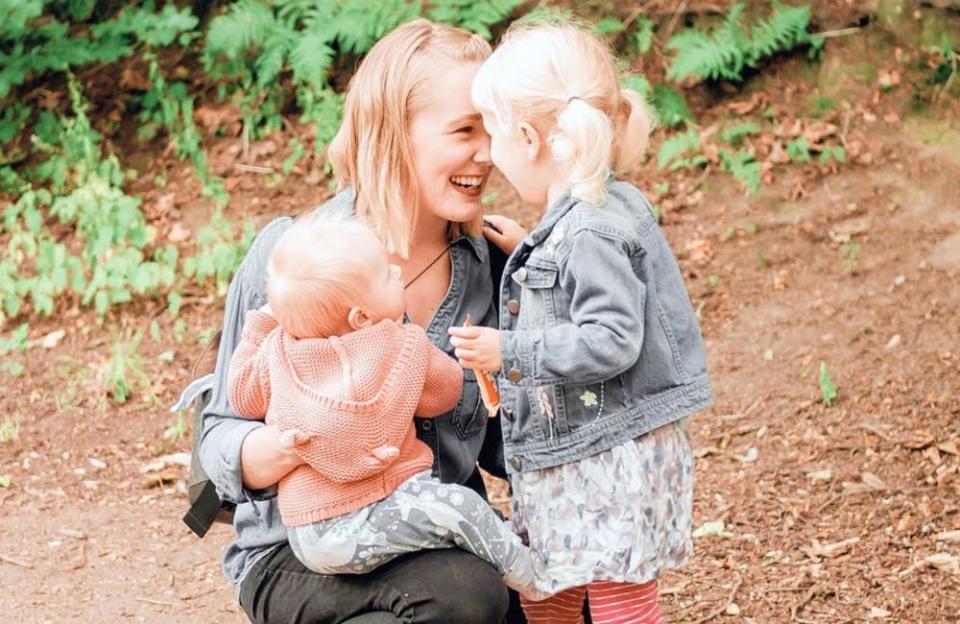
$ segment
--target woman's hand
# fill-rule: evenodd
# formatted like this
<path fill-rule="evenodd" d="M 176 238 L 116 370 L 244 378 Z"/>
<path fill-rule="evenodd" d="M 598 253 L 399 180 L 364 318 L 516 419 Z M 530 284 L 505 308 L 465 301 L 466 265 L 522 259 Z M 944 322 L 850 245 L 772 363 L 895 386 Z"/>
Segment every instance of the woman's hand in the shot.
<path fill-rule="evenodd" d="M 507 255 L 511 254 L 523 239 L 527 237 L 528 232 L 514 220 L 498 215 L 484 215 L 483 235 L 492 242 Z"/>
<path fill-rule="evenodd" d="M 297 452 L 297 447 L 309 441 L 309 436 L 296 429 L 282 431 L 274 425 L 266 425 L 255 429 L 245 437 L 241 450 L 241 473 L 243 484 L 250 490 L 261 490 L 274 485 L 283 477 L 305 462 Z"/>
<path fill-rule="evenodd" d="M 502 367 L 500 331 L 492 328 L 481 326 L 457 327 L 449 327 L 450 342 L 455 347 L 455 354 L 463 368 L 477 369 L 494 373 L 499 372 Z"/>

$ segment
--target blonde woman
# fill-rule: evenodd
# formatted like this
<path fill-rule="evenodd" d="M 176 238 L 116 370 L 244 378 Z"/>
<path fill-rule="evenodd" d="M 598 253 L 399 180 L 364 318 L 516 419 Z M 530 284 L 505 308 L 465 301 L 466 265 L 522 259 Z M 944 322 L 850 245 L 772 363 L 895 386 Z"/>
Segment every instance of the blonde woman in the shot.
<path fill-rule="evenodd" d="M 446 330 L 469 315 L 480 326 L 497 325 L 489 249 L 481 235 L 481 194 L 490 171 L 489 141 L 470 99 L 470 85 L 479 65 L 491 53 L 487 42 L 459 29 L 418 20 L 399 27 L 376 44 L 358 68 L 346 96 L 343 124 L 329 152 L 341 191 L 317 211 L 360 216 L 370 224 L 403 274 L 407 319 L 424 328 L 430 341 L 452 354 Z M 500 622 L 507 608 L 507 592 L 497 571 L 478 557 L 458 549 L 426 551 L 400 557 L 365 575 L 325 576 L 309 571 L 292 553 L 276 502 L 275 484 L 303 462 L 294 445 L 304 441 L 286 439 L 277 428 L 239 417 L 229 405 L 227 379 L 230 356 L 239 341 L 246 312 L 266 304 L 266 265 L 273 245 L 293 221 L 277 219 L 261 231 L 234 279 L 228 293 L 213 396 L 205 412 L 200 451 L 201 461 L 222 499 L 236 504 L 234 524 L 238 537 L 227 547 L 223 560 L 225 574 L 236 586 L 241 606 L 253 622 L 474 623 Z M 417 435 L 434 453 L 433 474 L 444 482 L 466 484 L 482 490 L 476 467 L 484 443 L 488 418 L 473 374 L 467 371 L 457 407 L 436 418 L 416 421 Z"/>

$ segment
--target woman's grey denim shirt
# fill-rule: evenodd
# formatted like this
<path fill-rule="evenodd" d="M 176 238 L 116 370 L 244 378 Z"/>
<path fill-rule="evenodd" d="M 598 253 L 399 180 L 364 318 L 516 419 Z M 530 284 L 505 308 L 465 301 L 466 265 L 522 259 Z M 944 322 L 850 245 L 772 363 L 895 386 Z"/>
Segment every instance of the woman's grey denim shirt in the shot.
<path fill-rule="evenodd" d="M 226 300 L 222 335 L 210 401 L 203 413 L 203 426 L 199 449 L 202 466 L 214 484 L 221 499 L 235 503 L 234 524 L 236 538 L 225 550 L 222 563 L 225 574 L 237 587 L 258 559 L 287 541 L 287 532 L 281 521 L 273 487 L 264 491 L 251 491 L 244 487 L 241 478 L 241 450 L 245 437 L 264 423 L 240 418 L 231 408 L 227 399 L 227 376 L 230 357 L 239 341 L 246 312 L 266 304 L 265 278 L 267 261 L 275 242 L 293 221 L 289 216 L 272 220 L 257 236 L 231 283 Z M 462 237 L 451 244 L 452 277 L 450 285 L 427 330 L 427 336 L 438 346 L 452 355 L 447 329 L 454 324 L 460 324 L 468 313 L 477 324 L 495 327 L 497 323 L 487 244 L 481 239 Z M 466 370 L 462 399 L 453 410 L 435 420 L 417 419 L 417 434 L 434 452 L 433 474 L 446 482 L 463 483 L 473 474 L 484 439 L 488 418 L 481 402 L 475 376 Z M 318 208 L 353 214 L 354 195 L 347 189 Z"/>
<path fill-rule="evenodd" d="M 512 252 L 501 280 L 501 421 L 508 472 L 520 472 L 558 465 L 597 454 L 712 404 L 702 336 L 675 258 L 644 195 L 632 185 L 620 181 L 607 184 L 605 202 L 599 206 L 576 201 L 568 195 L 552 204 L 535 230 Z"/>

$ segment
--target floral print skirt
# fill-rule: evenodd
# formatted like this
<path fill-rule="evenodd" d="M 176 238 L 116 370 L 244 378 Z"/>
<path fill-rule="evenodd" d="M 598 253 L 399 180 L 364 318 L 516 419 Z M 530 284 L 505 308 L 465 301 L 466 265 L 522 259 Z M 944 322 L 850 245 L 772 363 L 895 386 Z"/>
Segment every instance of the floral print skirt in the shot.
<path fill-rule="evenodd" d="M 684 420 L 664 426 L 607 451 L 569 464 L 512 475 L 514 530 L 529 542 L 539 589 L 553 593 L 599 580 L 642 583 L 655 579 L 661 570 L 680 567 L 690 560 L 692 553 L 693 458 Z"/>

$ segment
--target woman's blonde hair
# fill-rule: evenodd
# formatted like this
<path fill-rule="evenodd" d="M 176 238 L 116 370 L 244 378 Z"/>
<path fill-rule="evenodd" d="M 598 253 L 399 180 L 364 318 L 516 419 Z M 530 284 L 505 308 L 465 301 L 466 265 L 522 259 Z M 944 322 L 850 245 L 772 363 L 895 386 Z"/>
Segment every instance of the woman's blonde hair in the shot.
<path fill-rule="evenodd" d="M 473 103 L 481 112 L 494 116 L 504 134 L 515 133 L 519 122 L 527 122 L 549 135 L 546 140 L 552 155 L 567 174 L 571 196 L 597 205 L 604 200 L 604 184 L 612 172 L 625 172 L 636 165 L 644 153 L 652 124 L 645 101 L 638 92 L 620 86 L 613 54 L 607 45 L 581 28 L 569 23 L 519 23 L 510 28 L 497 48 L 481 67 L 474 80 L 472 91 Z"/>
<path fill-rule="evenodd" d="M 491 48 L 485 40 L 462 29 L 418 18 L 398 27 L 376 43 L 361 63 L 350 83 L 345 100 L 342 124 L 329 149 L 329 156 L 339 188 L 352 186 L 356 194 L 356 213 L 369 220 L 377 234 L 390 252 L 406 258 L 415 222 L 419 193 L 409 139 L 409 120 L 417 108 L 416 98 L 423 85 L 435 76 L 441 60 L 457 62 L 481 62 L 489 56 Z M 451 236 L 456 237 L 462 234 L 480 235 L 481 223 L 479 215 L 475 222 L 452 223 Z"/>
<path fill-rule="evenodd" d="M 348 315 L 351 306 L 361 305 L 365 298 L 377 294 L 369 292 L 375 276 L 387 270 L 385 251 L 377 237 L 360 219 L 314 211 L 298 218 L 277 240 L 268 262 L 266 287 L 268 303 L 279 325 L 295 338 L 326 337 L 341 334 L 349 330 Z"/>

